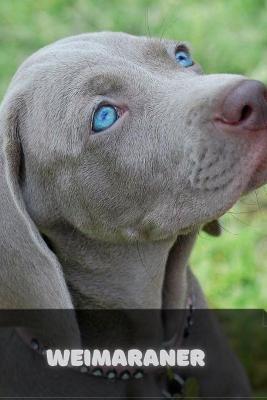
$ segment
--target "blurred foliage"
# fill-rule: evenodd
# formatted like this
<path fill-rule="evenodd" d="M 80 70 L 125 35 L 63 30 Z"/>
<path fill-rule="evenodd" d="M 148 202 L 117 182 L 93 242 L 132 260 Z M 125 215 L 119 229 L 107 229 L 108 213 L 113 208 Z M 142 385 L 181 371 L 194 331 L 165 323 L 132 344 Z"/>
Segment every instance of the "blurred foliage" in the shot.
<path fill-rule="evenodd" d="M 257 392 L 257 396 L 262 396 L 262 398 L 267 398 L 267 336 L 266 332 L 267 326 L 267 313 L 265 313 L 265 318 L 262 310 L 221 310 L 216 312 L 216 316 L 219 320 L 221 328 L 226 335 L 229 343 L 231 347 L 238 356 L 239 359 L 249 372 L 250 381 L 253 387 L 259 389 Z"/>
<path fill-rule="evenodd" d="M 201 282 L 211 306 L 215 308 L 263 308 L 267 309 L 267 272 L 267 193 L 266 186 L 244 198 L 220 220 L 222 235 L 218 238 L 212 238 L 208 236 L 204 232 L 200 232 L 198 241 L 192 257 L 192 264 L 195 272 Z"/>
<path fill-rule="evenodd" d="M 267 0 L 108 0 L 0 0 L 0 69 L 1 73 L 0 86 L 0 95 L 3 95 L 11 78 L 17 67 L 25 58 L 37 49 L 59 38 L 87 31 L 107 30 L 124 31 L 135 34 L 148 35 L 185 40 L 191 42 L 195 59 L 203 65 L 205 72 L 227 72 L 245 74 L 267 82 Z M 260 194 L 251 194 L 249 201 L 245 199 L 222 219 L 223 235 L 219 238 L 208 237 L 205 233 L 201 233 L 192 258 L 192 264 L 195 272 L 198 276 L 211 305 L 215 307 L 267 307 L 267 215 L 266 211 L 267 197 L 264 187 Z"/>

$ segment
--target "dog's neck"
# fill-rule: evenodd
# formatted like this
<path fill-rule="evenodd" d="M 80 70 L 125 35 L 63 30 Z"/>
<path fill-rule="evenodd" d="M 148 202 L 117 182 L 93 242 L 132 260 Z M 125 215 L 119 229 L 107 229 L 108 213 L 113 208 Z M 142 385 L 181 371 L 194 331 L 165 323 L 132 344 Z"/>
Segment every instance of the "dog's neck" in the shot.
<path fill-rule="evenodd" d="M 66 279 L 72 295 L 75 307 L 80 308 L 161 308 L 163 299 L 167 296 L 163 288 L 165 279 L 167 261 L 175 238 L 156 242 L 114 244 L 87 238 L 79 232 L 67 228 L 62 232 L 51 230 L 47 235 L 52 249 L 55 253 L 62 265 Z M 188 259 L 183 255 L 183 265 L 174 266 L 177 270 L 174 278 L 181 282 L 176 282 L 177 289 L 180 293 L 180 299 L 184 299 L 185 283 L 185 267 Z M 171 291 L 167 281 L 165 291 Z"/>

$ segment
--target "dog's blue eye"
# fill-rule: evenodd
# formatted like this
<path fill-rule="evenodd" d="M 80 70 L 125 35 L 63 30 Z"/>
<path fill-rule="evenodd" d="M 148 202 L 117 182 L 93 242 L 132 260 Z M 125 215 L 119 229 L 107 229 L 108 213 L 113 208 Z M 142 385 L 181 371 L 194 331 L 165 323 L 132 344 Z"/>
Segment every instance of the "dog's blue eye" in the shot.
<path fill-rule="evenodd" d="M 176 59 L 178 63 L 179 64 L 183 67 L 189 67 L 193 65 L 193 61 L 189 53 L 185 52 L 187 51 L 178 50 L 175 55 Z"/>
<path fill-rule="evenodd" d="M 100 132 L 108 128 L 114 124 L 119 117 L 117 110 L 114 106 L 110 105 L 101 105 L 95 112 L 93 116 L 92 127 L 93 131 L 96 132 Z"/>

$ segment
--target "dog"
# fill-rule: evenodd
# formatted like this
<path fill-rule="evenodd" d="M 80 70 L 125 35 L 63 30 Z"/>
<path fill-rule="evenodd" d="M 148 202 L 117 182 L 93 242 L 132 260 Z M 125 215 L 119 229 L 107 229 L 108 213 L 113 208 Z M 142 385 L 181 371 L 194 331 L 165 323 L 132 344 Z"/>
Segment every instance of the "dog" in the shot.
<path fill-rule="evenodd" d="M 193 61 L 187 45 L 181 42 L 133 36 L 125 33 L 99 32 L 65 38 L 43 48 L 26 60 L 14 76 L 1 105 L 0 114 L 1 150 L 0 183 L 0 209 L 1 219 L 0 242 L 0 305 L 2 309 L 186 309 L 189 299 L 194 299 L 193 308 L 207 308 L 206 302 L 198 283 L 188 266 L 188 260 L 199 230 L 203 228 L 210 233 L 218 234 L 216 221 L 243 195 L 267 182 L 267 90 L 262 83 L 238 75 L 224 74 L 205 75 L 199 65 Z M 230 360 L 231 367 L 218 366 L 216 374 L 212 368 L 200 383 L 200 395 L 249 396 L 250 390 L 245 373 L 217 331 L 217 325 L 212 321 L 198 323 L 206 326 L 207 342 L 215 344 L 218 354 Z M 8 342 L 15 353 L 21 351 L 28 366 L 27 372 L 12 356 L 8 361 L 14 377 L 17 373 L 25 383 L 18 389 L 11 377 L 0 384 L 13 395 L 24 393 L 22 387 L 31 386 L 25 377 L 35 376 L 30 350 L 22 345 L 17 335 L 11 335 Z M 65 344 L 80 340 L 80 326 L 75 318 L 63 328 Z M 95 395 L 91 378 L 82 376 L 82 385 Z M 1 355 L 7 347 L 7 340 L 1 340 Z M 109 394 L 117 391 L 108 386 Z M 148 387 L 147 382 L 139 387 Z"/>

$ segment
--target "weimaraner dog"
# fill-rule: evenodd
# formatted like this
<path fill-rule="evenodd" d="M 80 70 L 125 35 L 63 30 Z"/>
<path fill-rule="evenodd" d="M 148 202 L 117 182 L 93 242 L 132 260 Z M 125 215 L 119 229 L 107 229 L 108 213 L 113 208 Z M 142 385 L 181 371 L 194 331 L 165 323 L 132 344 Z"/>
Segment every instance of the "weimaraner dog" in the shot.
<path fill-rule="evenodd" d="M 198 231 L 203 228 L 216 234 L 216 221 L 243 195 L 267 182 L 267 91 L 262 83 L 238 75 L 222 74 L 205 75 L 192 58 L 186 45 L 172 41 L 138 37 L 122 33 L 102 32 L 69 37 L 41 49 L 22 64 L 9 87 L 0 108 L 0 216 L 1 220 L 0 243 L 0 307 L 4 309 L 176 309 L 205 308 L 206 304 L 199 285 L 188 267 L 188 259 Z M 230 361 L 225 368 L 221 360 L 216 371 L 212 369 L 200 381 L 201 396 L 249 396 L 250 390 L 243 369 L 228 348 L 213 320 L 195 321 L 188 343 L 205 331 L 206 344 L 215 343 L 217 359 Z M 0 393 L 8 393 L 13 396 L 32 393 L 33 387 L 41 387 L 44 382 L 41 374 L 35 374 L 37 359 L 16 332 L 1 339 Z M 114 397 L 129 396 L 128 388 L 132 380 L 114 384 L 104 379 L 100 384 Z M 145 378 L 134 382 L 134 393 L 149 393 L 160 398 L 162 389 Z M 78 386 L 85 388 L 87 395 L 98 396 L 94 383 L 97 378 L 89 374 L 77 374 Z M 66 343 L 79 340 L 81 328 L 75 318 L 63 327 Z M 14 356 L 18 352 L 22 355 L 23 367 Z M 71 378 L 73 371 L 69 369 L 66 373 Z"/>

